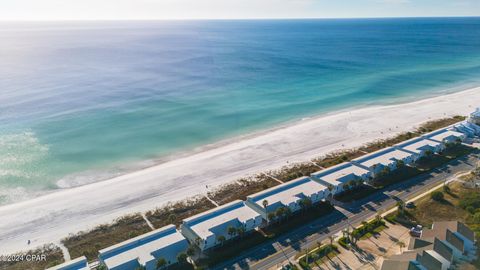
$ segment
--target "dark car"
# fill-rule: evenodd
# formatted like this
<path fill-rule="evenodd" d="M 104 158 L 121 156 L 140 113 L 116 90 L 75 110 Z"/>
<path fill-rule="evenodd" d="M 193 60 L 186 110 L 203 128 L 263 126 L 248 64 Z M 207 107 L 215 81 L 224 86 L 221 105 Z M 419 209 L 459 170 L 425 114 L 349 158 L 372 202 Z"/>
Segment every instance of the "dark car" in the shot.
<path fill-rule="evenodd" d="M 412 202 L 408 202 L 405 206 L 406 208 L 410 208 L 410 209 L 415 207 L 415 204 Z"/>

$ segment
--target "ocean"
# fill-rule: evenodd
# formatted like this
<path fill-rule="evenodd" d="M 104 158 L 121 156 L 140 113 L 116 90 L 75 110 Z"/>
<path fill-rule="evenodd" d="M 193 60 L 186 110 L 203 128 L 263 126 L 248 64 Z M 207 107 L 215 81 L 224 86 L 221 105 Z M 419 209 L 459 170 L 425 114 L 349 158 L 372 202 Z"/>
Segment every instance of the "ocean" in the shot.
<path fill-rule="evenodd" d="M 0 30 L 0 204 L 9 204 L 60 189 L 95 182 L 160 162 L 168 157 L 236 136 L 253 133 L 305 118 L 350 108 L 400 103 L 480 85 L 480 18 L 406 18 L 402 19 L 373 19 L 193 21 L 115 21 L 93 22 L 1 22 Z"/>

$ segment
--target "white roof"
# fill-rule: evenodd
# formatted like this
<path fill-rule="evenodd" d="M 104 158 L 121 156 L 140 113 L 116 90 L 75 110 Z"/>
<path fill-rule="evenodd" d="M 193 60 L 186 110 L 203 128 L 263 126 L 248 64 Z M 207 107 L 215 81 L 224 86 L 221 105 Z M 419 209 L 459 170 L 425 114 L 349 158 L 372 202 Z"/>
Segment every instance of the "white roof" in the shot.
<path fill-rule="evenodd" d="M 152 253 L 162 250 L 162 257 L 168 260 L 168 258 L 175 258 L 181 250 L 178 250 L 178 243 L 184 242 L 185 248 L 188 246 L 186 239 L 176 230 L 174 225 L 170 225 L 165 227 L 164 227 L 148 233 L 131 239 L 99 251 L 100 257 L 109 268 L 117 267 L 118 266 L 131 261 L 138 260 L 141 265 L 148 261 L 154 259 Z M 175 244 L 175 248 L 170 248 L 174 246 Z"/>
<path fill-rule="evenodd" d="M 312 174 L 313 177 L 317 178 L 336 186 L 343 183 L 341 180 L 346 176 L 350 175 L 354 175 L 360 177 L 369 173 L 369 171 L 365 169 L 355 165 L 348 162 L 343 163 L 323 170 Z"/>
<path fill-rule="evenodd" d="M 480 118 L 480 108 L 478 108 L 473 112 L 472 112 L 470 116 L 476 118 Z"/>
<path fill-rule="evenodd" d="M 83 256 L 78 258 L 77 258 L 63 263 L 59 265 L 46 269 L 48 270 L 88 270 L 90 269 L 88 266 L 87 260 L 85 256 Z"/>
<path fill-rule="evenodd" d="M 429 139 L 442 142 L 443 141 L 449 137 L 463 137 L 464 135 L 465 134 L 455 131 L 446 129 L 439 132 L 432 133 L 430 136 L 427 135 Z"/>
<path fill-rule="evenodd" d="M 243 201 L 239 200 L 230 203 L 199 214 L 189 218 L 183 220 L 183 224 L 187 226 L 195 232 L 200 238 L 205 239 L 209 236 L 215 234 L 212 231 L 215 227 L 223 225 L 227 223 L 232 223 L 233 226 L 235 222 L 245 223 L 247 220 L 254 219 L 260 215 L 255 211 L 245 205 Z"/>
<path fill-rule="evenodd" d="M 255 194 L 248 197 L 254 202 L 263 207 L 262 202 L 266 199 L 270 205 L 281 202 L 280 203 L 286 206 L 293 202 L 297 201 L 305 196 L 309 197 L 316 193 L 329 189 L 327 187 L 310 179 L 307 177 L 303 177 L 271 188 Z"/>
<path fill-rule="evenodd" d="M 421 138 L 416 138 L 411 140 L 410 140 L 400 144 L 398 146 L 405 150 L 419 154 L 421 153 L 424 148 L 429 147 L 435 148 L 442 144 L 439 142 Z"/>
<path fill-rule="evenodd" d="M 388 166 L 397 160 L 402 160 L 412 155 L 410 153 L 390 147 L 390 148 L 383 149 L 367 155 L 356 159 L 354 161 L 360 164 L 369 168 L 377 164 L 380 164 L 384 166 Z"/>

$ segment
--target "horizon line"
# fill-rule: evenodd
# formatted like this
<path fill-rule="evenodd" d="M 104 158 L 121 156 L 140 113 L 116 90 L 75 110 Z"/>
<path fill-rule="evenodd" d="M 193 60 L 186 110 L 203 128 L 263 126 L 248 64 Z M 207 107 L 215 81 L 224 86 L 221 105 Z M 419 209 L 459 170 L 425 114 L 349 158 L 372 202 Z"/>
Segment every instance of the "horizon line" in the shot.
<path fill-rule="evenodd" d="M 265 20 L 342 20 L 365 19 L 425 19 L 432 18 L 430 19 L 441 18 L 480 18 L 480 15 L 449 15 L 447 16 L 383 16 L 373 17 L 369 16 L 361 17 L 363 16 L 355 17 L 263 17 L 241 18 L 143 18 L 113 19 L 115 18 L 91 19 L 25 19 L 15 20 L 5 19 L 7 20 L 0 19 L 0 22 L 87 22 L 130 21 L 242 21 Z"/>

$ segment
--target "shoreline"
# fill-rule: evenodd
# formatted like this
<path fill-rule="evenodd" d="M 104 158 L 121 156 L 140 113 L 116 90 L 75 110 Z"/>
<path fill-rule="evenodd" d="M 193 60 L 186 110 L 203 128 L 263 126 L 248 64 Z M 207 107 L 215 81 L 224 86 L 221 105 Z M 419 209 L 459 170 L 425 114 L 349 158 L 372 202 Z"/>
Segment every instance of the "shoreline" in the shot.
<path fill-rule="evenodd" d="M 245 139 L 243 135 L 240 140 L 156 165 L 142 170 L 99 182 L 57 191 L 29 200 L 11 204 L 0 207 L 0 214 L 3 218 L 0 224 L 0 238 L 7 248 L 4 252 L 11 253 L 51 242 L 57 242 L 69 234 L 88 229 L 126 214 L 141 211 L 147 211 L 163 205 L 169 201 L 178 201 L 192 196 L 206 193 L 205 185 L 216 187 L 258 172 L 278 168 L 290 162 L 302 162 L 338 150 L 354 148 L 370 141 L 383 138 L 412 129 L 423 122 L 456 114 L 467 114 L 475 108 L 480 100 L 480 87 L 436 97 L 401 104 L 360 108 L 327 114 L 298 121 L 294 125 L 279 127 Z M 32 246 L 25 245 L 28 239 L 32 240 Z"/>
<path fill-rule="evenodd" d="M 339 114 L 362 109 L 391 106 L 411 103 L 415 101 L 411 98 L 404 97 L 398 99 L 397 102 L 389 101 L 384 104 L 374 102 L 370 104 L 356 105 L 349 108 L 342 108 L 322 113 L 318 112 L 295 119 L 287 120 L 279 124 L 274 124 L 263 129 L 254 129 L 241 133 L 221 138 L 216 141 L 195 146 L 190 149 L 181 149 L 165 155 L 143 160 L 138 160 L 128 163 L 120 164 L 112 167 L 110 172 L 96 169 L 83 172 L 74 173 L 57 180 L 55 184 L 57 188 L 40 192 L 35 196 L 21 200 L 6 204 L 0 204 L 0 207 L 25 201 L 30 200 L 46 195 L 67 189 L 69 189 L 97 183 L 161 165 L 165 163 L 184 158 L 225 146 L 264 135 L 300 124 L 306 121 L 315 120 Z M 480 87 L 475 83 L 452 85 L 446 88 L 442 88 L 431 93 L 421 93 L 420 100 L 430 99 L 446 95 L 454 94 Z M 88 179 L 79 182 L 78 178 Z M 97 175 L 105 175 L 100 177 Z"/>

